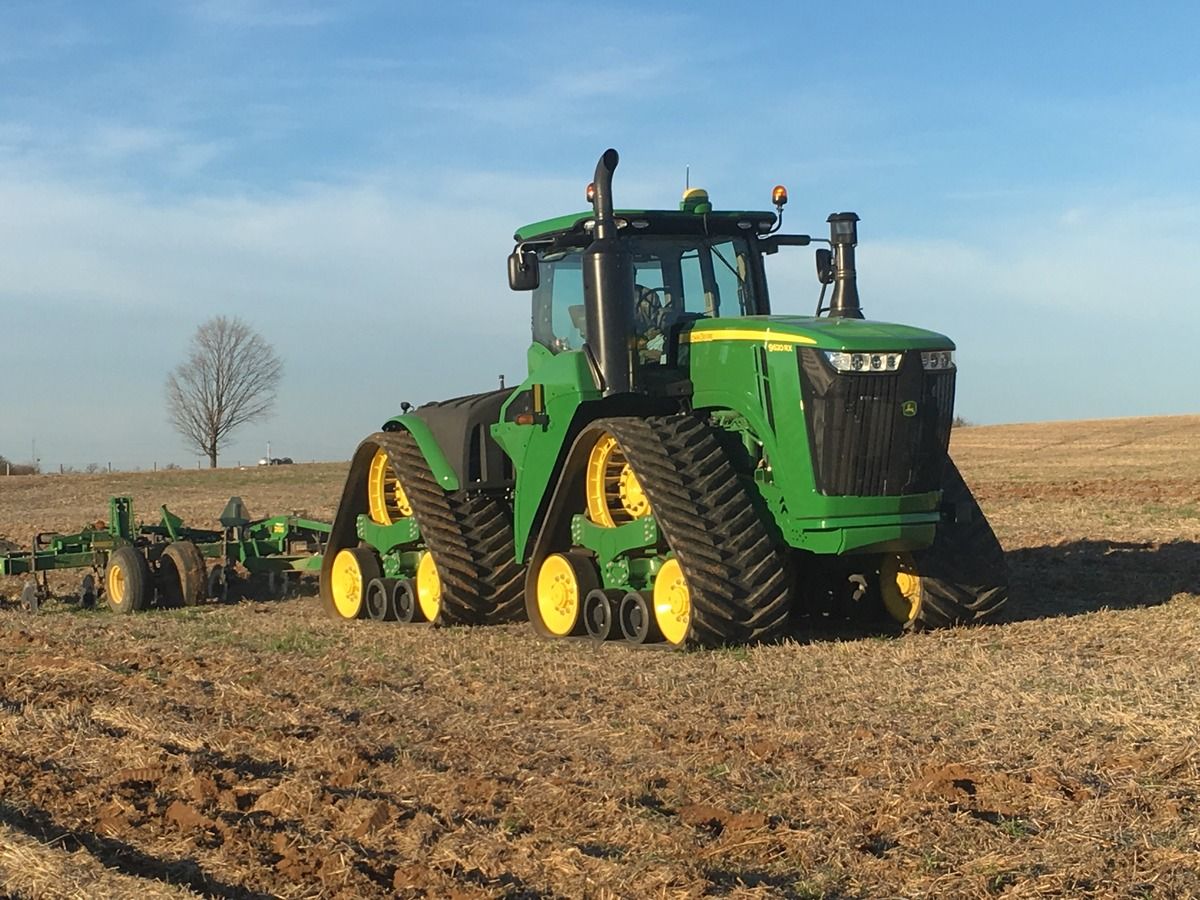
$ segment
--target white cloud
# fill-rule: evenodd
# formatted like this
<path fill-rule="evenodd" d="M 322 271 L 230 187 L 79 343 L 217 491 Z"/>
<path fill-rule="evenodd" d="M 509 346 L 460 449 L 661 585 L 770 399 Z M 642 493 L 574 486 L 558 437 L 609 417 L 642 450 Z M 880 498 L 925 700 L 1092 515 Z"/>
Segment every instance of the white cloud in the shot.
<path fill-rule="evenodd" d="M 498 180 L 481 179 L 471 214 L 418 202 L 386 178 L 347 186 L 314 186 L 285 197 L 231 195 L 201 200 L 152 201 L 144 196 L 8 174 L 0 179 L 0 266 L 7 274 L 0 295 L 8 333 L 21 336 L 5 354 L 6 386 L 20 396 L 55 397 L 55 403 L 9 405 L 0 440 L 19 446 L 36 437 L 45 461 L 81 465 L 95 460 L 135 466 L 190 458 L 162 415 L 162 379 L 179 360 L 194 326 L 215 313 L 241 315 L 275 344 L 286 364 L 285 381 L 277 415 L 270 423 L 245 430 L 230 450 L 230 460 L 256 458 L 265 439 L 295 458 L 338 458 L 348 455 L 359 438 L 397 411 L 401 400 L 419 401 L 493 387 L 500 371 L 513 383 L 520 378 L 529 327 L 528 296 L 509 292 L 503 271 L 514 223 L 502 207 L 485 202 L 514 192 Z"/>

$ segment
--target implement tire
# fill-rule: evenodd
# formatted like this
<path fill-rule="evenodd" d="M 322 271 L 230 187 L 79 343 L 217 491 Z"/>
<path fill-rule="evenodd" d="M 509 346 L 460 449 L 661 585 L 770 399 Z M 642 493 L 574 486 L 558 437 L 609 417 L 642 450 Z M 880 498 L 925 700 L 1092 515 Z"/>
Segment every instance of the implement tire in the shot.
<path fill-rule="evenodd" d="M 194 543 L 184 540 L 169 543 L 159 559 L 159 573 L 161 596 L 165 605 L 171 607 L 188 607 L 198 605 L 204 598 L 207 592 L 207 572 L 204 558 Z"/>
<path fill-rule="evenodd" d="M 113 613 L 128 614 L 145 609 L 149 605 L 152 592 L 152 579 L 148 563 L 144 555 L 135 547 L 127 545 L 118 548 L 110 554 L 105 572 L 105 591 L 108 604 Z"/>
<path fill-rule="evenodd" d="M 994 617 L 1008 599 L 1008 574 L 1003 549 L 953 461 L 947 458 L 943 478 L 943 503 L 955 508 L 955 521 L 940 525 L 933 545 L 926 550 L 885 558 L 881 567 L 880 588 L 888 612 L 908 630 L 918 631 L 964 624 L 980 624 Z"/>

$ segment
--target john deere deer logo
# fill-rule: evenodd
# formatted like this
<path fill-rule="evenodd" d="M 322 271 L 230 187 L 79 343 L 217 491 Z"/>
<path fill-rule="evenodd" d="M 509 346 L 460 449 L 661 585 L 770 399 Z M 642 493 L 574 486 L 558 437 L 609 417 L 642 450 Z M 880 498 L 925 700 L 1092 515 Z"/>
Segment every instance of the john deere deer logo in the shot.
<path fill-rule="evenodd" d="M 913 417 L 917 414 L 918 406 L 917 402 L 912 400 L 902 402 L 901 409 L 903 416 L 908 417 Z"/>

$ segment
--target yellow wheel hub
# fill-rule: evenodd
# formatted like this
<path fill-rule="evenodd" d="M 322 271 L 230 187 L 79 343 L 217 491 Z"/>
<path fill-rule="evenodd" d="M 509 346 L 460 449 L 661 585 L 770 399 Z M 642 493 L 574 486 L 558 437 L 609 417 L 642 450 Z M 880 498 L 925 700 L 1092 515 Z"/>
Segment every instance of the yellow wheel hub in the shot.
<path fill-rule="evenodd" d="M 112 603 L 119 604 L 124 601 L 127 588 L 127 580 L 123 568 L 118 565 L 111 565 L 107 571 L 106 587 L 109 598 Z"/>
<path fill-rule="evenodd" d="M 883 603 L 889 615 L 902 624 L 907 624 L 916 618 L 920 610 L 922 594 L 921 581 L 913 558 L 908 554 L 893 554 L 886 557 L 881 568 L 880 577 L 880 586 Z"/>
<path fill-rule="evenodd" d="M 653 585 L 654 614 L 660 630 L 667 641 L 677 645 L 683 643 L 687 636 L 690 627 L 692 608 L 689 589 L 681 567 L 677 559 L 673 558 L 666 561 L 659 570 Z"/>
<path fill-rule="evenodd" d="M 585 481 L 588 515 L 592 522 L 606 527 L 614 527 L 652 514 L 651 506 L 636 474 L 614 436 L 605 432 L 592 448 L 587 463 Z"/>
<path fill-rule="evenodd" d="M 331 571 L 331 591 L 335 608 L 338 614 L 345 619 L 356 619 L 361 612 L 365 589 L 364 577 L 357 558 L 349 549 L 343 549 L 335 556 Z"/>
<path fill-rule="evenodd" d="M 432 553 L 427 551 L 422 555 L 418 565 L 416 577 L 417 600 L 420 608 L 426 619 L 430 622 L 435 622 L 440 611 L 442 596 L 442 583 Z"/>
<path fill-rule="evenodd" d="M 574 632 L 579 620 L 583 590 L 576 570 L 569 559 L 561 554 L 553 554 L 546 558 L 539 571 L 536 588 L 538 611 L 547 630 L 554 636 L 565 636 Z"/>
<path fill-rule="evenodd" d="M 397 476 L 386 451 L 380 447 L 376 452 L 370 463 L 367 488 L 369 513 L 371 520 L 382 525 L 388 525 L 412 515 L 412 509 L 406 494 Z"/>

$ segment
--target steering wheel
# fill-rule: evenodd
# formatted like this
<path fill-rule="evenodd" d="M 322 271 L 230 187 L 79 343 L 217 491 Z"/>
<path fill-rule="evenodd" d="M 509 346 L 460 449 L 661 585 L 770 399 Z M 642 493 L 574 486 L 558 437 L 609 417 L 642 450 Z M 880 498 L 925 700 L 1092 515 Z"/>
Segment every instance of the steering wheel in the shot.
<path fill-rule="evenodd" d="M 637 295 L 634 312 L 635 327 L 638 332 L 649 335 L 651 331 L 661 333 L 665 330 L 667 309 L 658 290 L 635 284 Z"/>

